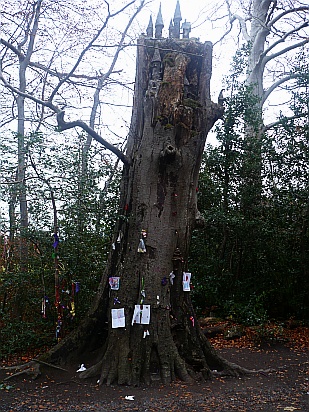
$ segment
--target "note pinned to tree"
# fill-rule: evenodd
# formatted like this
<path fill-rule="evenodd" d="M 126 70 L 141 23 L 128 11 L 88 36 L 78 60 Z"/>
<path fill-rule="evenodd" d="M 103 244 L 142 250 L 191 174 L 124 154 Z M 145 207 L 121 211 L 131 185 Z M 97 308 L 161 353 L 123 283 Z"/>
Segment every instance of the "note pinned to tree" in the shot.
<path fill-rule="evenodd" d="M 120 277 L 110 277 L 109 279 L 109 283 L 111 290 L 119 290 L 120 284 Z"/>
<path fill-rule="evenodd" d="M 132 326 L 134 323 L 141 324 L 149 324 L 150 322 L 150 305 L 135 305 L 135 307 L 132 320 Z"/>
<path fill-rule="evenodd" d="M 112 328 L 116 328 L 125 327 L 125 317 L 124 308 L 121 308 L 117 309 L 111 309 L 112 323 Z"/>
<path fill-rule="evenodd" d="M 183 272 L 183 291 L 190 291 L 190 285 L 191 277 L 191 273 L 187 272 Z"/>

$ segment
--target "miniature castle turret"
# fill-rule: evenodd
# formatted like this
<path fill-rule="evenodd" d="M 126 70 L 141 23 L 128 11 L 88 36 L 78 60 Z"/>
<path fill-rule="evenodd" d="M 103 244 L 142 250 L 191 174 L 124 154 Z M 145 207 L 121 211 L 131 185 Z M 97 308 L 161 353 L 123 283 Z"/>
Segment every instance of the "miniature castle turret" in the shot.
<path fill-rule="evenodd" d="M 155 81 L 161 80 L 161 70 L 162 62 L 158 47 L 157 45 L 156 45 L 153 57 L 151 63 L 151 79 Z"/>
<path fill-rule="evenodd" d="M 174 27 L 172 19 L 170 20 L 169 31 L 169 38 L 173 38 L 174 36 Z"/>
<path fill-rule="evenodd" d="M 162 38 L 162 31 L 164 26 L 161 9 L 161 2 L 160 4 L 159 11 L 157 17 L 155 25 L 155 38 Z"/>
<path fill-rule="evenodd" d="M 186 38 L 189 38 L 189 35 L 191 31 L 191 23 L 190 23 L 185 20 L 186 21 L 182 24 L 183 36 L 184 40 Z"/>
<path fill-rule="evenodd" d="M 146 30 L 147 37 L 153 37 L 153 25 L 152 16 L 150 15 L 148 26 Z"/>
<path fill-rule="evenodd" d="M 180 5 L 179 0 L 177 0 L 177 2 L 176 6 L 173 20 L 174 22 L 174 28 L 173 37 L 176 38 L 180 38 L 180 23 L 182 19 L 180 8 Z"/>
<path fill-rule="evenodd" d="M 169 38 L 174 38 L 179 40 L 181 32 L 182 29 L 182 34 L 184 39 L 188 38 L 191 31 L 191 24 L 185 20 L 181 27 L 180 25 L 182 18 L 180 7 L 180 2 L 177 0 L 173 19 L 171 19 L 169 27 Z M 162 33 L 164 26 L 164 24 L 162 16 L 161 3 L 160 4 L 159 9 L 155 24 L 155 39 L 162 39 Z M 146 28 L 147 37 L 153 37 L 153 26 L 152 17 L 150 17 L 147 29 Z"/>

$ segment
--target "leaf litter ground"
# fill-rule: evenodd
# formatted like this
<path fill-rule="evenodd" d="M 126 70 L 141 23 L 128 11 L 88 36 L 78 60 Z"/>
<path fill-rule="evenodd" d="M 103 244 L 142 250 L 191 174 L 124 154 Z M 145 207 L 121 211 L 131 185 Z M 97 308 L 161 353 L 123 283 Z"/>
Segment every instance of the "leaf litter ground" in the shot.
<path fill-rule="evenodd" d="M 125 386 L 99 387 L 94 379 L 80 380 L 76 371 L 79 365 L 72 371 L 66 372 L 47 367 L 43 371 L 43 375 L 36 380 L 23 376 L 4 381 L 8 373 L 2 369 L 0 373 L 0 411 L 65 411 L 99 411 L 177 412 L 189 411 L 194 412 L 228 412 L 263 411 L 267 412 L 292 411 L 309 411 L 309 328 L 300 327 L 280 330 L 280 336 L 276 336 L 277 331 L 263 332 L 269 339 L 266 343 L 261 340 L 256 329 L 249 328 L 243 329 L 241 337 L 225 339 L 227 332 L 231 327 L 231 323 L 220 323 L 213 325 L 220 332 L 210 340 L 214 347 L 227 359 L 249 369 L 270 369 L 271 371 L 241 378 L 230 378 L 214 377 L 211 381 L 188 384 L 178 381 L 166 387 L 156 383 L 150 387 L 133 388 Z M 8 362 L 3 362 L 3 367 Z"/>

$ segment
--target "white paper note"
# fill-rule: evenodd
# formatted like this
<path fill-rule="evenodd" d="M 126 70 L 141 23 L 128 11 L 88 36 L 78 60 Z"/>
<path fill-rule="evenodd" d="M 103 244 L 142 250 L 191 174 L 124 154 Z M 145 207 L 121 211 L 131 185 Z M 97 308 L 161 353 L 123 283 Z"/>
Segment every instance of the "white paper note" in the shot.
<path fill-rule="evenodd" d="M 125 326 L 125 319 L 124 308 L 121 308 L 117 309 L 111 309 L 112 321 L 112 328 L 126 327 Z"/>
<path fill-rule="evenodd" d="M 143 324 L 149 324 L 150 322 L 150 305 L 135 305 L 135 307 L 132 320 L 132 326 L 134 323 Z"/>

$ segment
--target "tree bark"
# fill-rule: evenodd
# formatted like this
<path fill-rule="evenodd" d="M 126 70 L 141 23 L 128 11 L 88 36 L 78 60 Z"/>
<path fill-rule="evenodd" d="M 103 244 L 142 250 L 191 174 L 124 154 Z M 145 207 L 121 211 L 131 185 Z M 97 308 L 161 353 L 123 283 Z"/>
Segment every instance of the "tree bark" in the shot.
<path fill-rule="evenodd" d="M 48 354 L 48 361 L 69 359 L 70 355 L 86 356 L 85 352 L 97 349 L 92 355 L 93 366 L 82 373 L 82 377 L 100 376 L 100 383 L 138 384 L 160 378 L 164 384 L 178 377 L 184 380 L 201 375 L 206 378 L 211 375 L 211 368 L 233 370 L 230 364 L 218 356 L 201 332 L 190 299 L 190 291 L 183 291 L 183 273 L 189 271 L 187 261 L 191 233 L 198 217 L 196 199 L 199 169 L 207 134 L 215 122 L 222 114 L 222 107 L 210 101 L 210 86 L 212 47 L 211 43 L 202 44 L 194 40 L 181 40 L 169 39 L 155 40 L 142 37 L 138 44 L 137 70 L 133 112 L 127 153 L 130 163 L 124 166 L 121 188 L 119 215 L 107 267 L 91 309 L 78 330 L 64 340 Z M 137 304 L 150 305 L 150 324 L 132 323 L 134 309 Z M 111 309 L 124 308 L 126 327 L 112 328 Z M 108 280 L 109 276 L 120 277 L 120 290 L 110 290 Z M 171 282 L 170 273 L 175 276 Z M 94 359 L 95 352 L 99 359 Z"/>
<path fill-rule="evenodd" d="M 40 0 L 35 4 L 33 6 L 32 13 L 30 13 L 29 21 L 26 23 L 24 39 L 18 44 L 19 60 L 19 90 L 21 93 L 16 96 L 18 119 L 17 125 L 18 151 L 18 155 L 17 182 L 20 211 L 20 267 L 22 272 L 26 272 L 28 268 L 28 247 L 27 232 L 29 223 L 28 220 L 28 210 L 26 188 L 25 180 L 26 178 L 26 167 L 25 128 L 25 97 L 21 94 L 26 92 L 27 85 L 26 74 L 34 48 L 35 39 L 37 34 L 40 13 L 42 0 Z M 22 49 L 27 44 L 25 55 L 22 53 Z"/>

